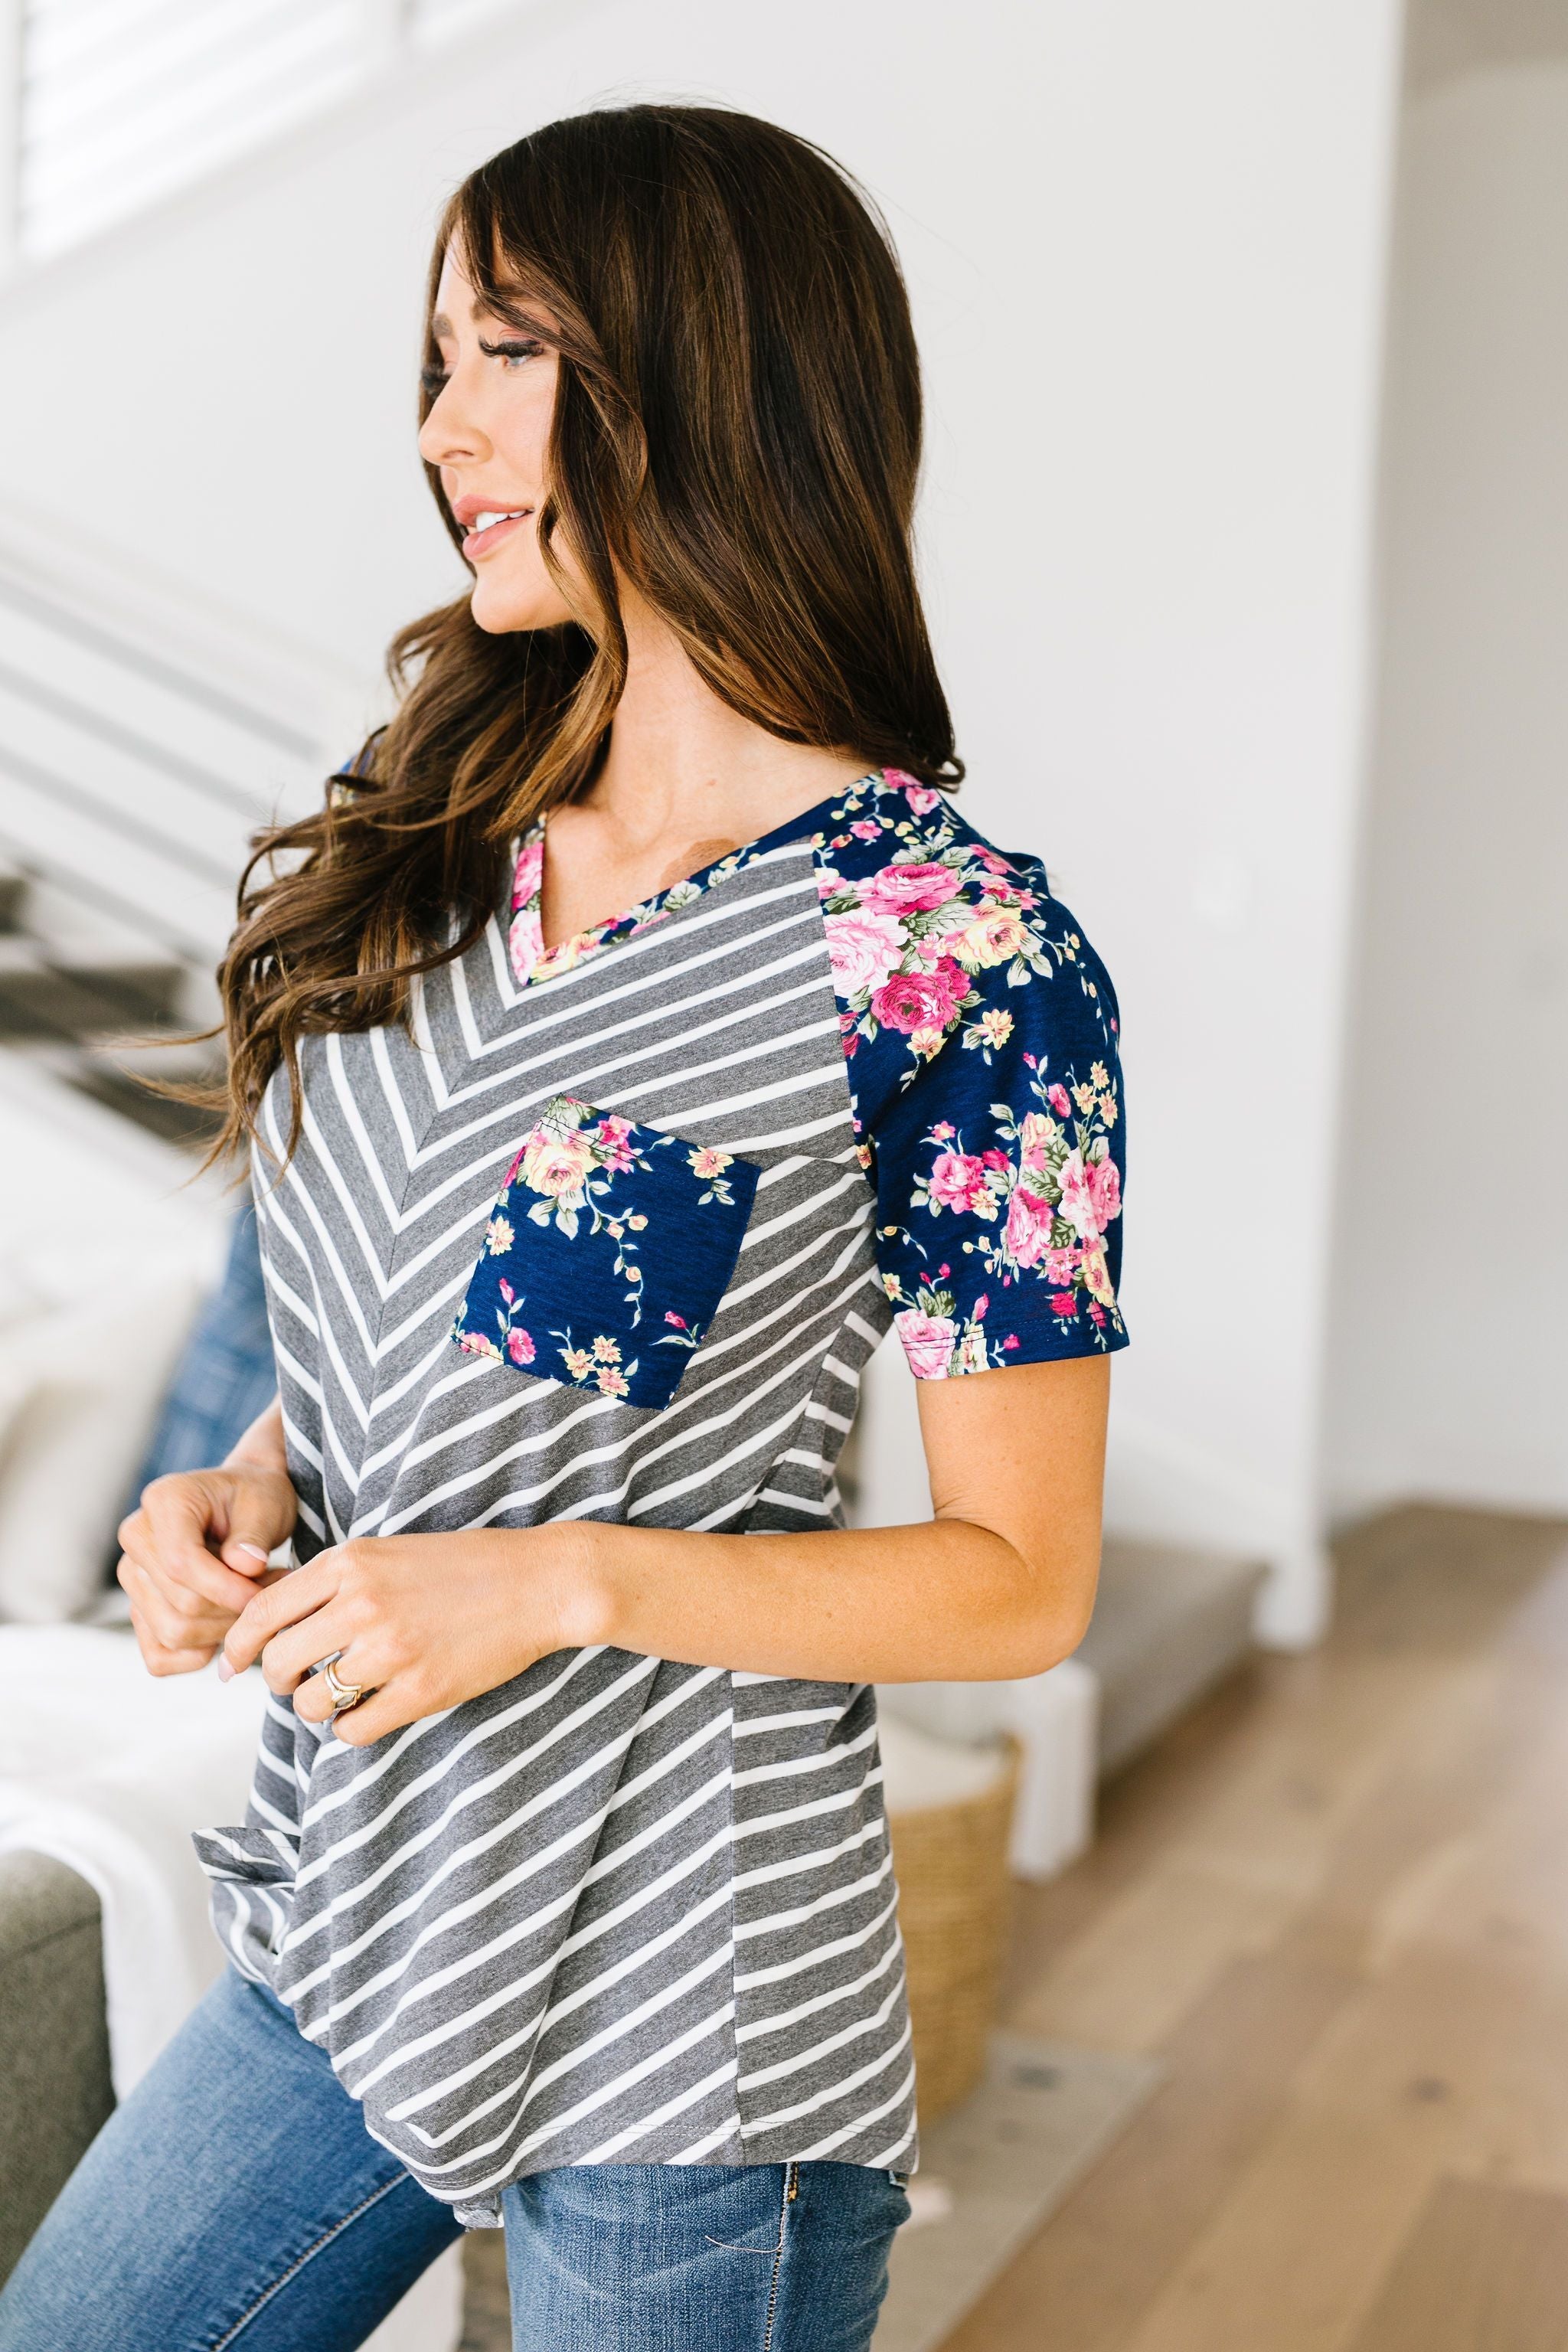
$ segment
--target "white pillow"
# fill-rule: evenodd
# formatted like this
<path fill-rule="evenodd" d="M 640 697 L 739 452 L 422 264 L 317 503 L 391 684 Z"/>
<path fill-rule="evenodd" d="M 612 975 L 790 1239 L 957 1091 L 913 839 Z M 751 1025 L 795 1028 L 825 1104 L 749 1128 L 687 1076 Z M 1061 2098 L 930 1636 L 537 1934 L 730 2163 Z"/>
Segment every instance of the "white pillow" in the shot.
<path fill-rule="evenodd" d="M 0 1333 L 0 1620 L 31 1624 L 64 1621 L 90 1606 L 101 1590 L 118 1517 L 150 1438 L 163 1396 L 203 1295 L 199 1271 L 189 1262 L 171 1261 L 90 1282 L 78 1305 L 13 1323 Z"/>

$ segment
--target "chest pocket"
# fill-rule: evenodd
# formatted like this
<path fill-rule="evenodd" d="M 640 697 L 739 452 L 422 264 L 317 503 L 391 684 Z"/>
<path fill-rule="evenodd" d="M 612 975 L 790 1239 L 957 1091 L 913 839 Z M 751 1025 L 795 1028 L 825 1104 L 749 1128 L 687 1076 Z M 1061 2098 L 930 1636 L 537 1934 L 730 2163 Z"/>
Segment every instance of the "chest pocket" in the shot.
<path fill-rule="evenodd" d="M 460 1349 L 527 1374 L 577 1386 L 656 1411 L 668 1404 L 728 1286 L 750 1214 L 761 1171 L 749 1161 L 603 1111 L 564 1094 L 552 1099 L 521 1144 L 496 1202 L 452 1337 Z"/>

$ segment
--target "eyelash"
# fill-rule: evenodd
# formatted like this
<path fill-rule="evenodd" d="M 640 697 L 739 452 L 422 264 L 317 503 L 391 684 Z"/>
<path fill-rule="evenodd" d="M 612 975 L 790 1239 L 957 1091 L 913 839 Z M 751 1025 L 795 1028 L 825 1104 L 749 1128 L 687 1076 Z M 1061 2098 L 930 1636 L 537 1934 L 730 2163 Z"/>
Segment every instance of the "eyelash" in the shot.
<path fill-rule="evenodd" d="M 542 355 L 545 348 L 542 341 L 530 338 L 515 338 L 493 343 L 479 338 L 479 349 L 487 356 L 515 360 L 532 359 Z"/>
<path fill-rule="evenodd" d="M 480 338 L 479 347 L 485 355 L 510 360 L 532 359 L 543 355 L 545 346 L 538 340 L 514 340 L 490 343 Z M 433 400 L 438 397 L 448 378 L 444 371 L 431 366 L 421 369 L 421 381 L 424 391 Z"/>

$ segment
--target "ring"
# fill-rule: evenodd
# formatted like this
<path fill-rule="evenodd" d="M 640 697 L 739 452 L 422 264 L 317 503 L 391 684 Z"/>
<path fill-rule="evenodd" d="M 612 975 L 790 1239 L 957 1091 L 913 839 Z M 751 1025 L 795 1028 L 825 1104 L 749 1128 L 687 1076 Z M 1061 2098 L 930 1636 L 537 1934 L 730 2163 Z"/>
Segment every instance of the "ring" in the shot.
<path fill-rule="evenodd" d="M 334 1703 L 334 1713 L 345 1711 L 355 1706 L 363 1696 L 364 1685 L 355 1684 L 346 1684 L 341 1680 L 335 1670 L 336 1660 L 342 1655 L 340 1651 L 320 1663 L 320 1668 Z"/>

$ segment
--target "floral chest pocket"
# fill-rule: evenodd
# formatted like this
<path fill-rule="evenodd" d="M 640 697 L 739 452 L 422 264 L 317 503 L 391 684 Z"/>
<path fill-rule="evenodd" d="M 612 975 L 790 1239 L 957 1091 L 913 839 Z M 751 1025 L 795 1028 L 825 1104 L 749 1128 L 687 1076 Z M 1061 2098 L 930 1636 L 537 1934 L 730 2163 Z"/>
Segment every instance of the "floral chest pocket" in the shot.
<path fill-rule="evenodd" d="M 655 1411 L 668 1404 L 730 1283 L 761 1172 L 742 1159 L 635 1123 L 564 1095 L 554 1097 L 521 1144 L 497 1200 L 452 1337 L 461 1349 L 538 1377 L 579 1386 Z"/>

